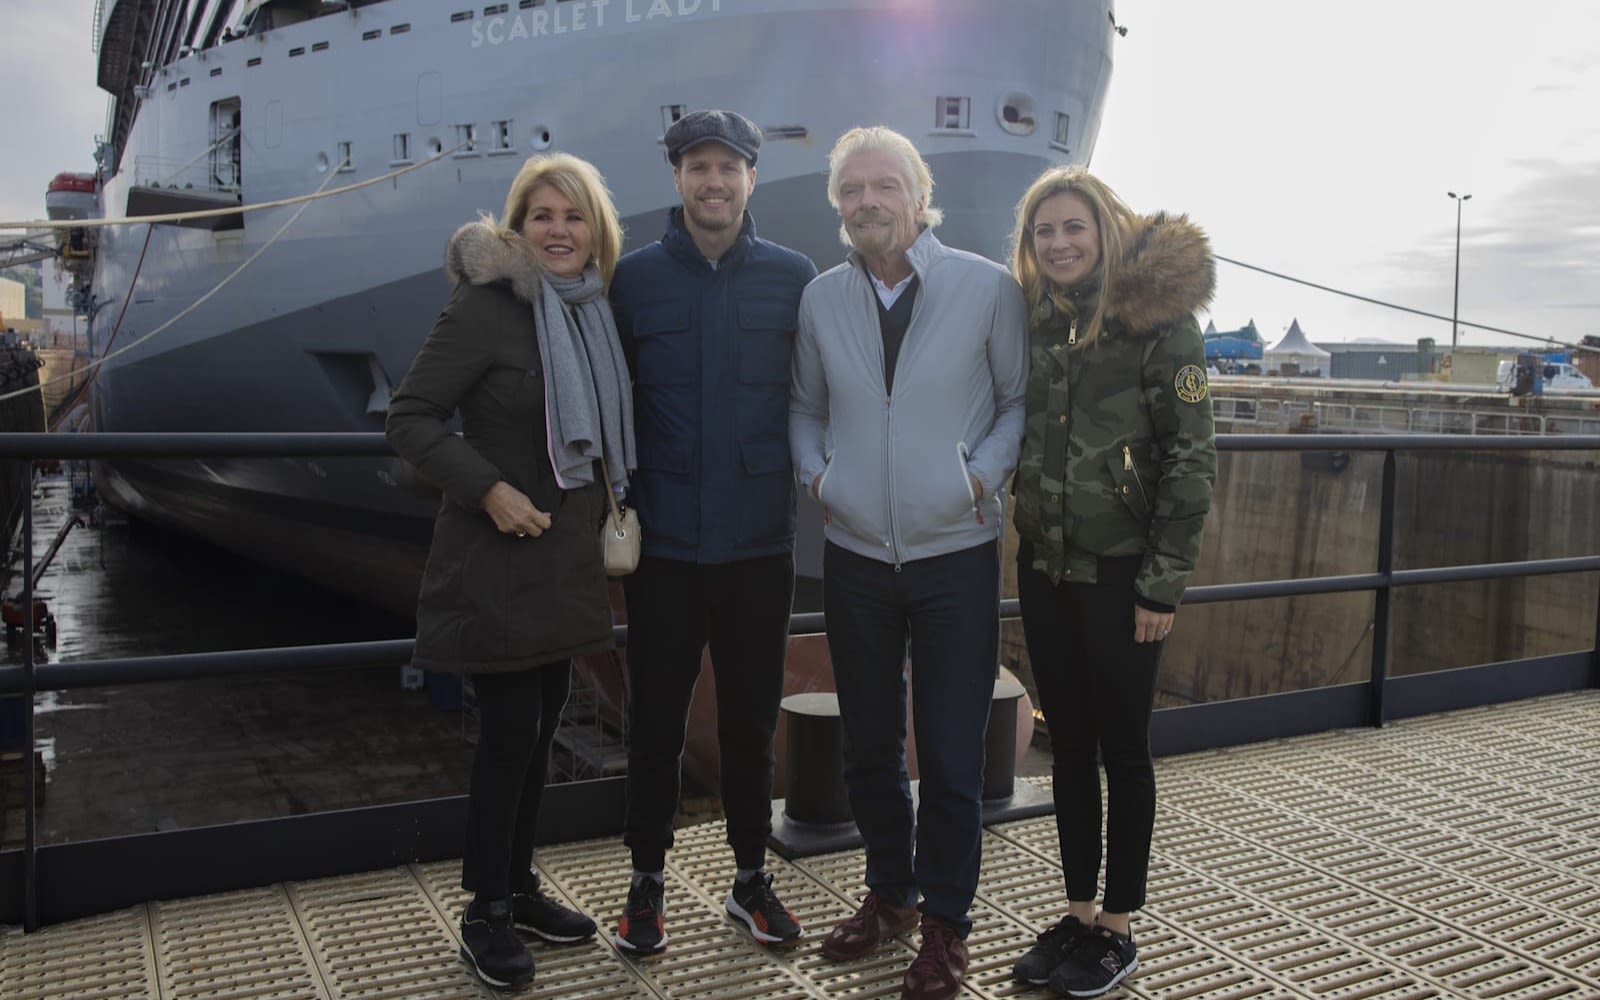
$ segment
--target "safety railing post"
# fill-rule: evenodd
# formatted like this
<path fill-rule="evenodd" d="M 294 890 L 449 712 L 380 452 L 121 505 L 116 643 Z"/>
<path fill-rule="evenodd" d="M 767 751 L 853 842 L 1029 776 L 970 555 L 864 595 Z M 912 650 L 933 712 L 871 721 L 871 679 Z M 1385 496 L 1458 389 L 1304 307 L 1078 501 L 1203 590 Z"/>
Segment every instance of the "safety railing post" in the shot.
<path fill-rule="evenodd" d="M 22 525 L 23 544 L 22 645 L 25 671 L 23 753 L 22 757 L 25 827 L 24 864 L 24 929 L 31 932 L 40 926 L 38 900 L 37 863 L 37 836 L 35 747 L 36 743 L 35 718 L 36 664 L 34 650 L 35 623 L 34 619 L 33 494 L 34 461 L 30 458 L 26 463 Z"/>
<path fill-rule="evenodd" d="M 1396 452 L 1391 449 L 1385 451 L 1382 476 L 1377 572 L 1384 580 L 1374 591 L 1374 619 L 1372 656 L 1369 686 L 1369 726 L 1382 727 L 1385 719 L 1384 704 L 1390 646 L 1393 559 L 1396 512 Z"/>

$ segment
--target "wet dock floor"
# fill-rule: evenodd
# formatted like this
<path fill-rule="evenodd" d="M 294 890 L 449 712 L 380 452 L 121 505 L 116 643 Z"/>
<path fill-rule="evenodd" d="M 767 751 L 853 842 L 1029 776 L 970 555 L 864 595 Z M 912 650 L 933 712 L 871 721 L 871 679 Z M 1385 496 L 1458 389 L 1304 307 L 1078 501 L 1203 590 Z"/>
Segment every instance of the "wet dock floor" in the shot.
<path fill-rule="evenodd" d="M 1380 730 L 1352 730 L 1164 759 L 1148 904 L 1135 921 L 1142 968 L 1116 996 L 1172 1000 L 1417 1000 L 1461 997 L 1524 1000 L 1600 998 L 1600 690 L 1402 721 Z M 458 864 L 442 862 L 192 899 L 157 902 L 24 935 L 15 928 L 0 932 L 0 979 L 8 998 L 463 998 L 495 995 L 475 983 L 457 958 Z M 914 935 L 885 944 L 861 961 L 836 966 L 821 957 L 815 939 L 856 905 L 865 863 L 859 849 L 772 865 L 778 889 L 813 935 L 786 953 L 760 948 L 721 915 L 731 864 L 719 822 L 683 830 L 668 862 L 668 949 L 645 961 L 622 956 L 605 938 L 561 949 L 535 945 L 538 980 L 520 995 L 598 1000 L 894 997 L 917 943 Z M 1061 911 L 1061 877 L 1051 816 L 994 826 L 987 833 L 965 998 L 1044 998 L 1050 993 L 1012 981 L 1010 964 Z M 551 890 L 608 925 L 623 905 L 629 868 L 627 854 L 615 838 L 543 847 L 538 862 Z"/>
<path fill-rule="evenodd" d="M 39 823 L 42 844 L 462 794 L 472 756 L 461 708 L 439 708 L 424 690 L 403 690 L 399 663 L 389 668 L 209 679 L 42 693 L 36 698 L 38 738 L 47 776 Z M 50 662 L 408 637 L 413 623 L 383 614 L 178 534 L 122 518 L 98 518 L 71 529 L 37 587 L 56 620 L 56 645 L 36 644 L 36 655 Z M 34 551 L 40 558 L 71 513 L 72 480 L 66 474 L 42 478 L 35 488 Z M 15 846 L 22 834 L 20 796 L 8 796 L 3 822 L 5 846 Z M 21 664 L 23 647 L 15 640 L 5 648 L 5 663 Z"/>

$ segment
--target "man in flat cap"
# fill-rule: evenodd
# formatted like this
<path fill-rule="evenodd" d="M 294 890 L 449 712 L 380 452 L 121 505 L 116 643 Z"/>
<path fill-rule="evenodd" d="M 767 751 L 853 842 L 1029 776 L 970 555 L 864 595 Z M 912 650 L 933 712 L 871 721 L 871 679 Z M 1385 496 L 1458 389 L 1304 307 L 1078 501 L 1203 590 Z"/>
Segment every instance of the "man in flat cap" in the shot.
<path fill-rule="evenodd" d="M 691 698 L 709 645 L 717 701 L 722 805 L 737 868 L 725 907 L 762 944 L 787 945 L 805 934 L 792 913 L 778 900 L 764 867 L 771 812 L 775 737 L 794 584 L 795 497 L 788 445 L 788 381 L 801 291 L 818 272 L 806 256 L 759 238 L 746 204 L 754 185 L 762 133 L 754 123 L 732 111 L 704 110 L 684 115 L 663 136 L 681 206 L 671 208 L 663 238 L 620 258 L 610 291 L 617 328 L 633 374 L 638 463 L 629 495 L 641 518 L 643 553 L 637 570 L 626 578 L 630 727 L 625 838 L 635 870 L 614 942 L 628 953 L 654 953 L 666 946 L 664 869 L 680 793 L 681 759 Z"/>

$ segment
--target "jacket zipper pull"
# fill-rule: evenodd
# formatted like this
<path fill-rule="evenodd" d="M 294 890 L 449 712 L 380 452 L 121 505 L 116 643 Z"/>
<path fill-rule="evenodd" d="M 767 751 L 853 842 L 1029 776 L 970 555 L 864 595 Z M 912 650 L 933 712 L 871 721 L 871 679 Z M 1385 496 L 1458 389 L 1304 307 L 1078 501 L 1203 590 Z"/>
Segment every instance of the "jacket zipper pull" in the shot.
<path fill-rule="evenodd" d="M 1124 467 L 1125 471 L 1132 471 L 1134 467 L 1129 447 L 1125 445 L 1122 448 L 1124 459 Z"/>
<path fill-rule="evenodd" d="M 1077 322 L 1075 318 L 1070 321 L 1069 328 L 1068 344 L 1072 345 L 1076 343 Z"/>

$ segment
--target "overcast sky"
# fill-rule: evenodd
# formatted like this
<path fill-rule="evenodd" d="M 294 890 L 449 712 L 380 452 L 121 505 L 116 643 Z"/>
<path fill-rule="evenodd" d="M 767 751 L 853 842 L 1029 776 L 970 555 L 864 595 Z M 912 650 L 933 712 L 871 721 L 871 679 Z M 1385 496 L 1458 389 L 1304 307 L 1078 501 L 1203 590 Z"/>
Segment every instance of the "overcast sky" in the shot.
<path fill-rule="evenodd" d="M 1186 211 L 1211 234 L 1216 252 L 1246 263 L 1448 316 L 1451 309 L 1456 207 L 1445 191 L 1472 194 L 1463 211 L 1460 312 L 1463 319 L 1570 340 L 1600 330 L 1600 1 L 1552 0 L 1527 4 L 1470 0 L 1118 0 L 1117 16 L 1129 33 L 1116 41 L 1112 87 L 1092 167 L 1136 209 Z M 39 218 L 46 184 L 56 171 L 92 169 L 92 137 L 104 129 L 105 95 L 95 87 L 90 37 L 91 0 L 0 0 L 0 219 Z M 1379 309 L 1221 263 L 1213 319 L 1224 330 L 1254 319 L 1265 338 L 1275 340 L 1295 317 L 1313 340 L 1450 338 L 1449 323 Z M 1506 343 L 1508 338 L 1464 330 L 1463 343 Z"/>

